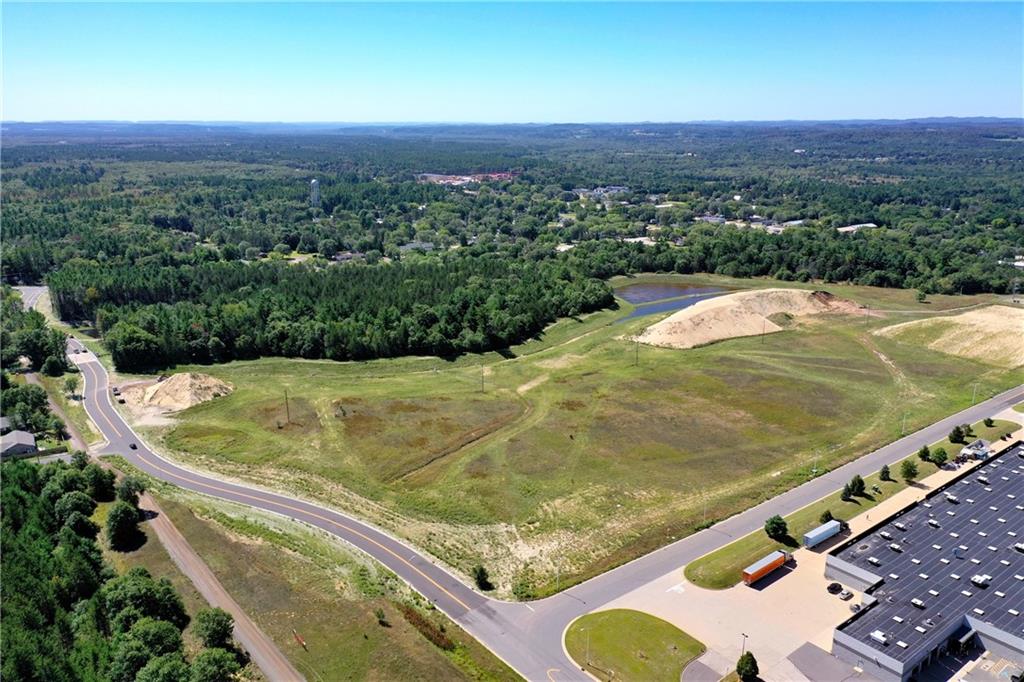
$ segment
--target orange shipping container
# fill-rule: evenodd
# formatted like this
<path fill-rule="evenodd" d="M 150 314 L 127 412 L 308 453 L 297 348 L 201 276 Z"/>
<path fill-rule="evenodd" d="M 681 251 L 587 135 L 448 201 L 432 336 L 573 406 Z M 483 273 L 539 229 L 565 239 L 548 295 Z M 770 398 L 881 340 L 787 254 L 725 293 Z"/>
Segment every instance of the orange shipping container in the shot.
<path fill-rule="evenodd" d="M 743 581 L 746 585 L 750 585 L 772 572 L 786 563 L 789 557 L 787 553 L 781 551 L 777 551 L 770 554 L 744 569 L 742 575 Z"/>

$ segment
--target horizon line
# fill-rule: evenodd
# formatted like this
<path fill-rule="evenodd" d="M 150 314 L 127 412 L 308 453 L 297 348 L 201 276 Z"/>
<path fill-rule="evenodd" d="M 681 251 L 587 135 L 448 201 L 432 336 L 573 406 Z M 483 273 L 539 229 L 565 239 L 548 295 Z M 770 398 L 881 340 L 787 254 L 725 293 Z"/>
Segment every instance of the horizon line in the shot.
<path fill-rule="evenodd" d="M 976 120 L 981 119 L 1007 121 L 1024 121 L 1024 113 L 1018 116 L 1008 116 L 981 114 L 973 115 L 937 115 L 902 117 L 814 118 L 748 119 L 630 120 L 599 120 L 583 121 L 563 120 L 491 121 L 469 120 L 401 120 L 387 121 L 301 120 L 191 119 L 76 119 L 0 120 L 0 125 L 91 124 L 166 125 L 178 124 L 195 125 L 331 125 L 368 126 L 485 125 L 508 126 L 516 125 L 539 126 L 568 125 L 666 125 L 720 123 L 831 123 L 854 122 L 907 122 L 937 120 Z"/>

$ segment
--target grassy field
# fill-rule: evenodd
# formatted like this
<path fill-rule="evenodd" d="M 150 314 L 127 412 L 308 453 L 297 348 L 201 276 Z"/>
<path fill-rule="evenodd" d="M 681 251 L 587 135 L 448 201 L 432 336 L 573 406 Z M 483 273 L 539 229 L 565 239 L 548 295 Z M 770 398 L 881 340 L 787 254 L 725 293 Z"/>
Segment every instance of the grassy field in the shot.
<path fill-rule="evenodd" d="M 513 680 L 519 677 L 439 612 L 423 604 L 392 574 L 312 530 L 276 516 L 189 493 L 150 479 L 160 506 L 247 614 L 264 630 L 309 680 L 369 679 L 390 680 L 438 679 Z M 185 596 L 190 610 L 206 605 L 172 563 L 154 536 L 138 551 L 126 554 L 111 553 L 120 571 L 131 565 L 144 565 L 155 575 L 168 576 Z M 403 616 L 402 608 L 414 607 L 430 625 L 453 641 L 454 649 L 446 652 L 432 643 Z M 293 638 L 293 628 L 307 643 L 308 651 L 302 649 Z M 377 610 L 382 611 L 387 625 L 380 625 Z"/>
<path fill-rule="evenodd" d="M 644 613 L 625 609 L 618 609 L 588 614 L 574 621 L 566 633 L 565 646 L 572 658 L 598 679 L 653 682 L 678 682 L 685 666 L 705 651 L 703 644 L 667 622 Z"/>
<path fill-rule="evenodd" d="M 892 314 L 809 319 L 779 334 L 735 340 L 683 351 L 636 346 L 627 338 L 660 317 L 625 319 L 632 306 L 553 324 L 542 337 L 508 350 L 449 361 L 436 358 L 406 358 L 358 363 L 272 359 L 179 369 L 207 372 L 234 385 L 234 394 L 184 411 L 175 427 L 146 430 L 148 436 L 175 457 L 201 467 L 317 499 L 370 520 L 422 546 L 464 573 L 477 563 L 486 564 L 503 595 L 538 596 L 554 591 L 557 572 L 562 588 L 690 533 L 705 522 L 730 515 L 808 479 L 813 466 L 824 471 L 900 436 L 904 413 L 908 432 L 969 405 L 975 381 L 979 399 L 1024 381 L 1024 369 L 1006 370 L 869 334 L 872 329 L 932 311 L 987 302 L 991 297 L 936 297 L 921 305 L 911 291 L 813 284 Z M 779 287 L 779 282 L 708 277 L 652 276 L 650 281 Z"/>
<path fill-rule="evenodd" d="M 72 424 L 78 431 L 87 444 L 99 439 L 99 435 L 88 416 L 80 399 L 70 399 L 63 387 L 66 376 L 78 376 L 78 388 L 79 394 L 83 388 L 83 381 L 80 375 L 65 374 L 61 377 L 49 377 L 39 372 L 38 378 L 52 400 L 58 404 Z"/>
<path fill-rule="evenodd" d="M 790 551 L 799 545 L 804 534 L 819 525 L 821 514 L 828 509 L 836 519 L 847 520 L 872 508 L 908 485 L 900 476 L 898 465 L 891 467 L 891 481 L 882 481 L 878 473 L 865 478 L 868 494 L 843 502 L 840 491 L 786 516 L 791 542 L 785 543 L 772 540 L 761 529 L 688 564 L 685 569 L 686 578 L 696 585 L 709 589 L 724 589 L 737 584 L 741 579 L 742 569 L 771 552 L 778 549 Z M 1020 426 L 1004 420 L 996 420 L 993 427 L 986 427 L 980 422 L 972 427 L 978 437 L 997 437 Z M 911 455 L 918 466 L 920 480 L 937 471 L 934 464 L 922 461 Z M 951 459 L 959 453 L 960 445 L 955 446 L 944 440 L 930 446 L 932 450 L 944 446 Z M 872 492 L 875 486 L 881 489 L 881 493 Z"/>

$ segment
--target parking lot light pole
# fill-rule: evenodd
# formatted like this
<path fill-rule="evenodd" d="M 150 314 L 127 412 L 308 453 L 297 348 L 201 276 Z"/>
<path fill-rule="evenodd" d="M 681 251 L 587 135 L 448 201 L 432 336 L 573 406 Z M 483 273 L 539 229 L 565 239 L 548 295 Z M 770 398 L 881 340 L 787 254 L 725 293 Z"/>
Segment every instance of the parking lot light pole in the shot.
<path fill-rule="evenodd" d="M 741 658 L 745 651 L 745 643 L 748 636 L 746 633 L 741 633 L 742 637 L 741 644 Z"/>

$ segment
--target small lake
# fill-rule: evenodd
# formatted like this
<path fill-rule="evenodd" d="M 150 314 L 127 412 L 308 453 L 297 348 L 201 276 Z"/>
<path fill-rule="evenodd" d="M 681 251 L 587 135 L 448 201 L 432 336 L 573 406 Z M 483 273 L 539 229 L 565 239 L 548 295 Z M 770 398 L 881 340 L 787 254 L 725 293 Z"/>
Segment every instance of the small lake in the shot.
<path fill-rule="evenodd" d="M 677 311 L 691 306 L 701 301 L 718 296 L 732 290 L 718 287 L 665 283 L 636 283 L 615 290 L 615 294 L 637 307 L 627 316 L 617 321 L 620 323 L 636 317 L 660 313 Z"/>
<path fill-rule="evenodd" d="M 721 292 L 726 290 L 718 287 L 685 285 L 681 283 L 635 283 L 614 290 L 616 295 L 635 305 L 643 304 L 661 300 L 686 296 Z"/>

